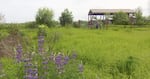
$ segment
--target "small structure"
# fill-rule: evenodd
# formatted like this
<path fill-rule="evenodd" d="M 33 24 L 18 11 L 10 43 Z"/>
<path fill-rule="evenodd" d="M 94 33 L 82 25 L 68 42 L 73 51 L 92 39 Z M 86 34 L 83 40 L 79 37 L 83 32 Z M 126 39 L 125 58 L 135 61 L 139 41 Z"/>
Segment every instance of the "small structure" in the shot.
<path fill-rule="evenodd" d="M 123 12 L 127 14 L 128 14 L 129 17 L 133 17 L 135 15 L 135 11 L 130 9 L 90 9 L 88 15 L 88 25 L 93 25 L 97 22 L 96 21 L 100 20 L 104 22 L 105 23 L 112 23 L 113 21 L 113 17 L 115 13 L 119 12 Z M 107 21 L 107 22 L 104 21 L 108 20 Z"/>

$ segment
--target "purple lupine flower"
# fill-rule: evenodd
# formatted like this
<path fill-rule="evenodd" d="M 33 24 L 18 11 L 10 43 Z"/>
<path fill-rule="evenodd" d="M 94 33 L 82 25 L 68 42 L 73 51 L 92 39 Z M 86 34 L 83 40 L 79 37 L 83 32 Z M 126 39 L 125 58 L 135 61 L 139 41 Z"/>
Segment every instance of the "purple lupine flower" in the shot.
<path fill-rule="evenodd" d="M 28 68 L 24 71 L 28 74 L 31 74 L 32 72 L 32 68 Z"/>
<path fill-rule="evenodd" d="M 48 64 L 48 60 L 46 60 L 41 63 L 45 65 L 46 64 Z"/>
<path fill-rule="evenodd" d="M 22 53 L 22 46 L 20 45 L 18 45 L 16 49 L 18 53 Z"/>
<path fill-rule="evenodd" d="M 66 65 L 68 63 L 69 59 L 68 55 L 67 57 L 66 55 L 64 58 L 64 65 Z"/>
<path fill-rule="evenodd" d="M 35 76 L 36 76 L 38 72 L 37 68 L 33 69 L 32 68 L 32 73 L 31 74 Z"/>
<path fill-rule="evenodd" d="M 40 35 L 39 37 L 38 35 L 38 49 L 39 53 L 42 53 L 43 51 L 44 40 L 44 36 Z"/>
<path fill-rule="evenodd" d="M 33 64 L 31 62 L 31 58 L 27 58 L 23 60 L 25 64 L 24 65 L 25 69 L 27 70 L 29 68 L 33 66 Z"/>
<path fill-rule="evenodd" d="M 17 62 L 20 62 L 22 57 L 22 46 L 19 44 L 16 49 L 17 53 L 16 56 Z"/>
<path fill-rule="evenodd" d="M 38 79 L 38 70 L 35 68 L 36 69 L 30 68 L 26 70 L 26 74 L 25 79 Z"/>
<path fill-rule="evenodd" d="M 42 65 L 43 63 L 43 68 L 45 71 L 45 73 L 47 72 L 48 68 L 47 64 L 48 66 L 48 60 L 47 59 L 43 59 Z M 47 74 L 45 74 L 45 75 L 46 75 Z"/>
<path fill-rule="evenodd" d="M 24 58 L 25 66 L 24 64 L 25 70 L 25 74 L 24 78 L 27 79 L 38 79 L 38 72 L 36 64 L 35 66 L 34 66 L 31 61 L 31 58 L 26 58 L 25 60 Z"/>
<path fill-rule="evenodd" d="M 59 74 L 63 73 L 64 65 L 64 61 L 63 63 L 64 59 L 63 61 L 63 55 L 62 54 L 58 54 L 55 58 L 55 62 L 56 66 L 57 69 Z"/>
<path fill-rule="evenodd" d="M 79 68 L 78 66 L 80 73 L 82 73 L 84 68 L 83 69 L 83 64 L 81 64 L 83 63 L 79 64 Z"/>
<path fill-rule="evenodd" d="M 62 62 L 62 56 L 63 55 L 59 54 L 55 57 L 55 63 L 56 65 L 60 65 Z"/>

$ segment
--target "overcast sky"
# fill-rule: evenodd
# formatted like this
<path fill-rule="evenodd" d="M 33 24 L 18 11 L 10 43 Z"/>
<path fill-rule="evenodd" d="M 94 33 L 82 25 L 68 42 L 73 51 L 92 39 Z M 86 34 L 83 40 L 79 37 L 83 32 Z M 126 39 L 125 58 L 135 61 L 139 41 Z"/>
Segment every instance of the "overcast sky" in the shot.
<path fill-rule="evenodd" d="M 79 19 L 83 20 L 87 20 L 87 16 L 89 9 L 134 9 L 138 7 L 141 7 L 143 11 L 144 15 L 148 15 L 148 4 L 149 0 L 0 0 L 0 13 L 4 14 L 6 22 L 20 22 L 33 21 L 35 20 L 35 16 L 37 11 L 40 7 L 47 7 L 53 10 L 55 14 L 54 19 L 57 20 L 61 13 L 65 8 L 67 8 L 71 11 L 72 11 L 74 18 L 74 20 L 78 20 Z"/>

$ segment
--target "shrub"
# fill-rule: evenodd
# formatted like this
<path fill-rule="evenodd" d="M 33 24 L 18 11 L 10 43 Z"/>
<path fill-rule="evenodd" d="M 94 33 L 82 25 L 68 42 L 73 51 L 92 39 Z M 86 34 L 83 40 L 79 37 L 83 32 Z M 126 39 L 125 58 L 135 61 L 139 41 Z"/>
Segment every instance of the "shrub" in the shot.
<path fill-rule="evenodd" d="M 141 25 L 145 24 L 144 19 L 144 17 L 142 15 L 142 11 L 140 7 L 136 9 L 136 25 Z"/>
<path fill-rule="evenodd" d="M 81 27 L 80 26 L 78 22 L 73 22 L 73 27 L 77 28 Z"/>
<path fill-rule="evenodd" d="M 122 25 L 123 24 L 124 25 L 129 24 L 129 18 L 127 14 L 122 12 L 119 12 L 115 14 L 113 18 L 114 18 L 114 24 L 117 24 Z"/>
<path fill-rule="evenodd" d="M 40 25 L 43 24 L 49 26 L 47 27 L 52 27 L 53 25 L 53 15 L 54 17 L 53 11 L 47 8 L 40 8 L 37 13 L 36 16 L 36 23 Z"/>
<path fill-rule="evenodd" d="M 60 18 L 59 19 L 61 25 L 64 26 L 70 24 L 72 24 L 73 20 L 72 12 L 71 12 L 67 9 L 65 9 L 61 14 Z"/>

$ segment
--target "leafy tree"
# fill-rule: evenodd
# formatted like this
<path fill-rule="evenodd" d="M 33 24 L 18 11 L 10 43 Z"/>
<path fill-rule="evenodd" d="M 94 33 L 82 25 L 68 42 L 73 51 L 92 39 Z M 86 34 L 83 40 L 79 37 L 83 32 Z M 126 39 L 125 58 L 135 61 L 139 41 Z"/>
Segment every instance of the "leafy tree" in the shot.
<path fill-rule="evenodd" d="M 40 8 L 37 13 L 36 16 L 36 23 L 40 25 L 43 24 L 48 26 L 51 27 L 53 26 L 53 15 L 54 17 L 53 11 L 47 8 Z"/>
<path fill-rule="evenodd" d="M 144 17 L 145 22 L 143 23 L 146 24 L 150 24 L 150 16 L 145 16 L 147 17 Z"/>
<path fill-rule="evenodd" d="M 67 9 L 65 9 L 61 14 L 61 16 L 59 18 L 60 23 L 63 27 L 64 26 L 68 24 L 72 24 L 73 20 L 73 17 L 72 12 L 71 12 Z"/>
<path fill-rule="evenodd" d="M 123 12 L 119 12 L 115 14 L 113 18 L 114 20 L 114 24 L 124 24 L 125 25 L 129 23 L 129 18 L 127 14 Z"/>
<path fill-rule="evenodd" d="M 135 14 L 136 18 L 136 23 L 137 25 L 141 25 L 144 24 L 144 17 L 142 15 L 142 10 L 139 6 L 136 10 L 136 16 Z"/>

